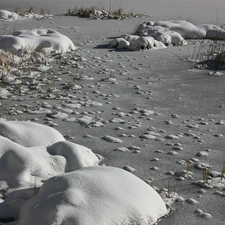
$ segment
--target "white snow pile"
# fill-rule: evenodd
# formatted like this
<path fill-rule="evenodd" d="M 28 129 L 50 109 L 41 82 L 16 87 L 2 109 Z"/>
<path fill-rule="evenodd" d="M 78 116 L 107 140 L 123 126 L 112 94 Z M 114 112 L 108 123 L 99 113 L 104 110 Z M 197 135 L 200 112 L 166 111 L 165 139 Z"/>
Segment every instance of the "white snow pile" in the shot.
<path fill-rule="evenodd" d="M 189 22 L 182 20 L 172 20 L 170 21 L 159 21 L 155 22 L 149 21 L 144 22 L 139 25 L 136 32 L 137 35 L 124 35 L 119 38 L 115 38 L 110 42 L 109 46 L 115 48 L 134 50 L 157 49 L 162 48 L 166 48 L 166 46 L 180 46 L 188 44 L 184 39 L 210 39 L 225 40 L 225 30 L 217 26 L 208 24 L 199 25 L 195 25 Z"/>
<path fill-rule="evenodd" d="M 5 10 L 0 10 L 0 20 L 18 20 L 19 18 L 19 17 L 18 13 L 12 12 Z"/>
<path fill-rule="evenodd" d="M 14 205 L 20 204 L 22 200 L 29 196 L 24 194 L 24 189 L 15 193 L 11 193 L 11 199 L 5 202 L 6 208 L 18 216 L 17 221 L 12 223 L 14 225 L 41 225 L 54 224 L 61 225 L 65 224 L 70 225 L 128 225 L 132 224 L 151 225 L 156 223 L 159 219 L 167 214 L 167 209 L 163 201 L 156 191 L 143 181 L 127 171 L 118 168 L 99 166 L 88 167 L 69 173 L 51 178 L 44 183 L 37 195 L 31 198 L 24 203 L 19 213 Z"/>
<path fill-rule="evenodd" d="M 12 21 L 17 20 L 30 19 L 34 18 L 36 19 L 49 18 L 53 17 L 53 15 L 47 14 L 37 14 L 30 10 L 31 11 L 25 12 L 19 12 L 19 10 L 16 11 L 18 12 L 12 12 L 5 10 L 0 10 L 0 21 Z"/>
<path fill-rule="evenodd" d="M 37 123 L 21 121 L 0 121 L 0 219 L 16 220 L 7 224 L 12 225 L 46 225 L 53 224 L 61 225 L 65 224 L 70 225 L 128 225 L 133 224 L 150 225 L 154 224 L 168 213 L 167 207 L 158 193 L 145 182 L 134 175 L 122 169 L 104 166 L 98 166 L 99 160 L 91 150 L 83 146 L 66 141 L 60 133 L 54 129 Z"/>
<path fill-rule="evenodd" d="M 23 121 L 0 121 L 0 136 L 6 137 L 8 139 L 22 146 L 27 147 L 44 146 L 46 147 L 55 143 L 59 141 L 65 141 L 64 137 L 56 130 L 50 127 L 48 127 L 44 125 L 36 123 Z"/>
<path fill-rule="evenodd" d="M 34 29 L 32 30 L 20 30 L 15 32 L 10 35 L 0 35 L 0 49 L 2 49 L 6 51 L 8 51 L 16 55 L 21 56 L 26 52 L 40 51 L 43 49 L 48 52 L 54 51 L 55 52 L 61 53 L 65 53 L 76 49 L 72 41 L 66 36 L 52 29 Z"/>
<path fill-rule="evenodd" d="M 89 149 L 80 145 L 66 141 L 60 133 L 52 128 L 37 123 L 18 121 L 0 121 L 0 190 L 6 187 L 13 188 L 40 186 L 44 180 L 48 179 L 53 176 L 61 174 L 88 166 L 96 165 L 99 161 L 96 155 Z"/>

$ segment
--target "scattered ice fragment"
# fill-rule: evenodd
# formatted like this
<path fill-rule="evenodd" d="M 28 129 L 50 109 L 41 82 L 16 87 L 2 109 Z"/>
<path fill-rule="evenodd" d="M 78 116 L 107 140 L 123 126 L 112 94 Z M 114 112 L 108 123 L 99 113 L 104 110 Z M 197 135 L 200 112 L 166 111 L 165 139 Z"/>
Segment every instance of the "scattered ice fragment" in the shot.
<path fill-rule="evenodd" d="M 166 139 L 179 139 L 179 137 L 175 135 L 171 135 L 173 134 L 165 136 Z"/>
<path fill-rule="evenodd" d="M 208 218 L 212 218 L 212 215 L 208 213 L 204 213 L 204 212 L 198 216 L 201 216 L 199 217 Z"/>
<path fill-rule="evenodd" d="M 197 153 L 196 156 L 202 157 L 205 156 L 203 157 L 208 157 L 208 152 L 206 151 L 201 151 Z"/>
<path fill-rule="evenodd" d="M 155 166 L 154 166 L 149 169 L 153 170 L 159 170 L 159 168 Z"/>
<path fill-rule="evenodd" d="M 127 171 L 132 173 L 136 171 L 134 168 L 128 165 L 124 166 L 123 169 Z"/>
<path fill-rule="evenodd" d="M 194 166 L 194 168 L 199 169 L 203 169 L 208 168 L 211 166 L 209 164 L 200 162 L 197 162 Z"/>
<path fill-rule="evenodd" d="M 198 201 L 196 201 L 196 200 L 192 198 L 188 198 L 186 201 L 187 203 L 188 201 L 188 203 L 193 205 L 198 203 Z"/>
<path fill-rule="evenodd" d="M 124 152 L 129 151 L 129 149 L 125 147 L 120 147 L 116 149 L 113 150 L 115 151 Z"/>
<path fill-rule="evenodd" d="M 176 155 L 179 154 L 175 151 L 170 151 L 166 154 L 172 155 Z"/>
<path fill-rule="evenodd" d="M 103 137 L 102 138 L 102 139 L 108 142 L 115 143 L 122 143 L 122 140 L 118 138 L 110 136 L 105 136 Z"/>
<path fill-rule="evenodd" d="M 12 93 L 11 93 L 7 90 L 4 88 L 0 88 L 0 99 L 6 99 L 11 96 L 12 96 Z"/>
<path fill-rule="evenodd" d="M 129 146 L 128 149 L 131 150 L 140 150 L 140 147 L 136 146 Z"/>
<path fill-rule="evenodd" d="M 53 113 L 46 115 L 50 117 L 50 118 L 59 119 L 66 119 L 68 116 L 68 114 L 61 112 L 57 112 Z"/>

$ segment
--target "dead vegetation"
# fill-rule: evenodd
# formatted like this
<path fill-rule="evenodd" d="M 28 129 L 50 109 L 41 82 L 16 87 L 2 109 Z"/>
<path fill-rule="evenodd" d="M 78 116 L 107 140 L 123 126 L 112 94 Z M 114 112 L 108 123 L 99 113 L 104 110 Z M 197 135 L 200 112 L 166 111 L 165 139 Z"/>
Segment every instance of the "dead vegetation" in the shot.
<path fill-rule="evenodd" d="M 141 14 L 134 14 L 133 12 L 129 13 L 125 13 L 122 7 L 115 10 L 112 10 L 111 6 L 108 11 L 103 8 L 99 8 L 95 6 L 92 6 L 88 8 L 82 7 L 78 8 L 77 6 L 73 8 L 75 9 L 68 9 L 68 11 L 67 15 L 72 16 L 77 16 L 85 18 L 94 19 L 108 19 L 123 20 L 135 17 L 140 18 L 142 18 L 146 16 L 147 15 Z"/>
<path fill-rule="evenodd" d="M 196 41 L 197 40 L 193 41 L 191 46 L 192 50 L 189 57 L 190 60 L 200 65 L 205 65 L 203 66 L 215 70 L 213 71 L 217 71 L 222 68 L 223 69 L 225 65 L 225 42 L 221 40 L 206 40 Z"/>

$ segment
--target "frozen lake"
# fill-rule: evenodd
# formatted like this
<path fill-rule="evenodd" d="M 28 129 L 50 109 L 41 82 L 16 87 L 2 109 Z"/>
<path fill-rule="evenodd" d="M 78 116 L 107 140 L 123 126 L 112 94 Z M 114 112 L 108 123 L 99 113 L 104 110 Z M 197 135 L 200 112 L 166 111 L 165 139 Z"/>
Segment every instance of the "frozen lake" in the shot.
<path fill-rule="evenodd" d="M 143 13 L 148 14 L 152 16 L 152 20 L 165 19 L 183 19 L 188 20 L 195 23 L 214 23 L 219 25 L 224 24 L 225 20 L 225 14 L 224 16 L 225 7 L 224 0 L 159 0 L 0 0 L 0 9 L 7 9 L 13 11 L 17 8 L 23 9 L 27 9 L 32 6 L 38 11 L 42 9 L 48 10 L 53 14 L 62 14 L 66 13 L 69 8 L 71 9 L 78 5 L 78 7 L 85 6 L 83 7 L 95 6 L 104 7 L 107 11 L 111 6 L 111 9 L 116 9 L 122 7 L 126 12 Z"/>

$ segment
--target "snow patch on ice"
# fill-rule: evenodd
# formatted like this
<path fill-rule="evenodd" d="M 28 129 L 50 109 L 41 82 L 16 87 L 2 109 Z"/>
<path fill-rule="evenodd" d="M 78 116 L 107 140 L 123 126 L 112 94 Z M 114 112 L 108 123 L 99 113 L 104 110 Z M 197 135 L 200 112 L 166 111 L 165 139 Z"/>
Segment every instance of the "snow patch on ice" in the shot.
<path fill-rule="evenodd" d="M 52 29 L 34 29 L 32 30 L 22 30 L 16 31 L 10 35 L 0 35 L 0 49 L 2 49 L 6 51 L 8 51 L 16 55 L 23 56 L 24 52 L 26 52 L 41 51 L 43 48 L 47 51 L 53 51 L 61 53 L 65 53 L 69 51 L 75 50 L 76 48 L 71 40 L 66 36 Z"/>
<path fill-rule="evenodd" d="M 154 22 L 150 21 L 146 21 L 140 24 L 137 29 L 136 35 L 122 35 L 121 37 L 113 39 L 110 43 L 108 47 L 115 48 L 123 49 L 136 50 L 155 49 L 166 48 L 166 46 L 178 46 L 187 45 L 186 39 L 210 39 L 225 40 L 225 30 L 215 25 L 208 24 L 196 25 L 186 21 L 182 20 L 173 20 L 169 21 L 158 21 Z"/>
<path fill-rule="evenodd" d="M 5 10 L 0 10 L 0 21 L 11 21 L 18 20 L 31 19 L 35 18 L 33 19 L 51 18 L 54 16 L 50 14 L 43 14 L 45 13 L 40 14 L 36 14 L 36 13 L 29 11 L 31 12 L 19 12 L 19 9 L 18 12 L 12 12 Z"/>
<path fill-rule="evenodd" d="M 0 144 L 1 142 L 0 151 L 0 190 L 6 186 L 12 188 L 40 186 L 44 180 L 48 179 L 53 176 L 78 169 L 86 166 L 90 166 L 98 164 L 99 160 L 95 154 L 88 148 L 71 142 L 66 141 L 60 133 L 52 128 L 42 125 L 30 122 L 14 121 L 16 122 L 0 121 Z"/>

